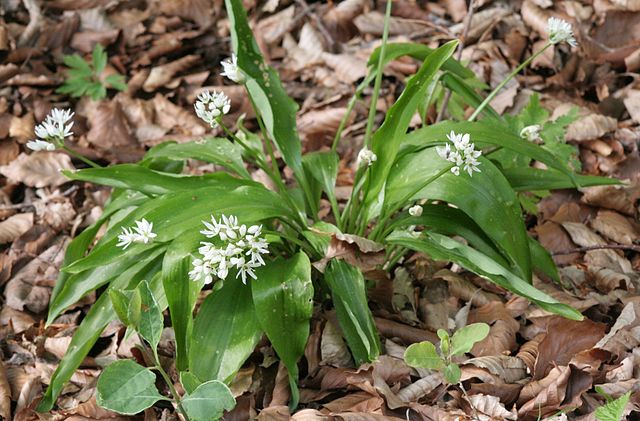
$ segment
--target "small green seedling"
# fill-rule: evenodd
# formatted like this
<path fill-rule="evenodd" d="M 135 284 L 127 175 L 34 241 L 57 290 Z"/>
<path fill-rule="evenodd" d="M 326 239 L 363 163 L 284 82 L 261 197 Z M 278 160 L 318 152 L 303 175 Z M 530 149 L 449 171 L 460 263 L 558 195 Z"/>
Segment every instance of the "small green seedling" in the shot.
<path fill-rule="evenodd" d="M 164 322 L 162 312 L 147 282 L 143 280 L 134 290 L 111 289 L 109 293 L 116 314 L 127 327 L 134 330 L 149 347 L 143 346 L 142 351 L 154 360 L 155 367 L 144 367 L 132 360 L 119 360 L 106 367 L 98 380 L 96 398 L 98 404 L 102 407 L 124 415 L 134 415 L 150 407 L 160 400 L 174 402 L 187 421 L 206 421 L 219 419 L 225 411 L 235 407 L 235 400 L 229 388 L 223 383 L 217 380 L 202 382 L 189 371 L 181 372 L 181 382 L 186 392 L 182 397 L 177 393 L 169 376 L 161 366 L 157 351 L 157 347 L 160 340 Z M 158 371 L 167 384 L 172 395 L 171 399 L 162 395 L 156 388 L 156 376 L 152 370 Z"/>
<path fill-rule="evenodd" d="M 596 391 L 605 398 L 606 402 L 604 405 L 596 409 L 595 414 L 595 418 L 600 421 L 619 421 L 623 420 L 625 408 L 630 399 L 631 391 L 630 391 L 616 399 L 613 399 L 610 395 L 606 394 L 602 388 L 596 386 Z"/>
<path fill-rule="evenodd" d="M 475 323 L 464 327 L 450 336 L 448 332 L 442 329 L 438 329 L 437 333 L 440 340 L 440 351 L 437 350 L 434 344 L 428 341 L 413 344 L 406 349 L 404 358 L 408 365 L 417 368 L 424 368 L 435 370 L 442 371 L 446 381 L 451 384 L 456 384 L 460 381 L 461 375 L 460 367 L 453 361 L 453 357 L 463 355 L 471 350 L 475 343 L 481 341 L 488 335 L 490 328 L 486 323 Z"/>
<path fill-rule="evenodd" d="M 63 61 L 65 65 L 69 67 L 68 76 L 64 83 L 56 92 L 64 94 L 69 94 L 73 97 L 89 96 L 94 100 L 98 100 L 106 97 L 108 88 L 124 91 L 127 87 L 123 76 L 118 74 L 111 74 L 103 78 L 102 74 L 105 69 L 107 61 L 107 55 L 101 44 L 96 44 L 92 53 L 92 61 L 89 63 L 78 54 L 69 55 L 65 55 Z"/>

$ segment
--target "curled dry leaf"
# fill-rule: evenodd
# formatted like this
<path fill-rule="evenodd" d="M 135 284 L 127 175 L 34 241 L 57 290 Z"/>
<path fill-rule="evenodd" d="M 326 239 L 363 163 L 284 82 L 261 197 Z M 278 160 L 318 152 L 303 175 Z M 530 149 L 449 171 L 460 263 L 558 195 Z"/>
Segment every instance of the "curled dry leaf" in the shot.
<path fill-rule="evenodd" d="M 600 267 L 607 267 L 618 272 L 623 273 L 633 272 L 630 262 L 625 258 L 619 255 L 616 251 L 607 249 L 601 250 L 591 250 L 586 252 L 585 261 Z M 593 246 L 606 245 L 606 241 L 597 234 L 589 229 L 586 225 L 579 223 L 565 222 L 562 225 L 569 234 L 573 242 L 582 247 L 589 247 Z"/>
<path fill-rule="evenodd" d="M 342 337 L 341 333 L 329 319 L 325 324 L 321 339 L 321 360 L 320 364 L 325 365 L 329 365 L 337 367 L 353 367 L 353 362 L 347 346 Z"/>
<path fill-rule="evenodd" d="M 33 213 L 25 213 L 21 214 L 17 214 L 10 217 L 4 221 L 0 222 L 0 244 L 10 243 L 30 229 L 33 225 Z"/>
<path fill-rule="evenodd" d="M 635 203 L 640 197 L 640 185 L 616 185 L 614 186 L 597 186 L 580 189 L 583 194 L 581 201 L 587 204 L 608 209 L 616 210 L 624 214 L 635 217 L 636 213 Z"/>
<path fill-rule="evenodd" d="M 286 33 L 283 42 L 283 46 L 287 52 L 287 58 L 286 65 L 293 71 L 298 72 L 305 68 L 314 64 L 322 62 L 322 54 L 324 47 L 322 38 L 312 25 L 305 23 L 300 32 L 300 39 L 297 43 L 290 34 Z"/>
<path fill-rule="evenodd" d="M 367 73 L 366 59 L 361 58 L 352 54 L 333 54 L 326 52 L 322 52 L 322 58 L 326 65 L 336 72 L 334 77 L 344 83 L 350 84 L 355 82 L 364 77 Z"/>
<path fill-rule="evenodd" d="M 23 183 L 30 187 L 56 187 L 68 181 L 66 177 L 60 173 L 61 170 L 73 170 L 74 168 L 68 155 L 62 153 L 50 152 L 39 152 L 28 155 L 22 152 L 16 160 L 5 166 L 0 166 L 0 173 L 9 179 L 10 182 L 17 183 Z"/>
<path fill-rule="evenodd" d="M 28 113 L 22 117 L 13 117 L 10 124 L 9 132 L 9 136 L 18 140 L 19 142 L 24 143 L 34 137 L 34 117 L 32 113 Z"/>
<path fill-rule="evenodd" d="M 541 379 L 547 375 L 554 366 L 567 365 L 575 355 L 583 351 L 591 349 L 604 335 L 607 326 L 604 324 L 596 323 L 588 319 L 579 322 L 565 319 L 554 315 L 548 322 L 545 336 L 540 342 L 538 346 L 538 353 L 533 372 L 533 379 Z"/>
<path fill-rule="evenodd" d="M 263 40 L 268 44 L 273 44 L 277 42 L 287 33 L 291 30 L 294 24 L 295 4 L 292 5 L 275 14 L 260 21 L 256 27 L 254 32 Z"/>
<path fill-rule="evenodd" d="M 6 369 L 4 363 L 0 359 L 0 418 L 7 420 L 11 419 L 11 390 L 8 379 Z"/>
<path fill-rule="evenodd" d="M 0 312 L 0 326 L 11 326 L 13 333 L 21 333 L 32 327 L 36 323 L 33 317 L 24 312 L 16 310 L 8 306 L 3 306 Z"/>
<path fill-rule="evenodd" d="M 325 234 L 330 235 L 331 239 L 325 255 L 322 259 L 313 264 L 319 271 L 323 272 L 329 261 L 334 258 L 343 259 L 350 264 L 359 268 L 364 272 L 372 271 L 384 263 L 384 253 L 382 245 L 373 241 L 355 235 L 338 233 L 329 233 L 318 231 L 321 234 Z"/>
<path fill-rule="evenodd" d="M 213 10 L 211 2 L 207 0 L 174 0 L 170 1 L 164 1 L 158 2 L 158 4 L 162 13 L 168 16 L 179 16 L 193 21 L 203 28 L 210 26 L 213 21 Z"/>
<path fill-rule="evenodd" d="M 476 394 L 471 396 L 470 397 L 470 402 L 476 410 L 487 416 L 494 418 L 508 420 L 517 420 L 518 416 L 516 410 L 508 411 L 496 396 L 489 396 L 481 394 Z"/>
<path fill-rule="evenodd" d="M 128 161 L 134 160 L 141 155 L 141 149 L 133 135 L 120 103 L 116 101 L 102 101 L 95 106 L 91 106 L 87 108 L 88 116 L 91 126 L 87 136 L 87 140 L 98 149 L 107 154 L 114 154 L 117 160 Z"/>
<path fill-rule="evenodd" d="M 635 348 L 640 345 L 640 303 L 634 302 L 629 302 L 625 306 L 611 329 L 594 347 L 606 350 L 618 356 L 622 356 L 628 351 Z"/>
<path fill-rule="evenodd" d="M 581 109 L 579 118 L 568 126 L 565 138 L 568 141 L 574 141 L 578 142 L 583 141 L 597 139 L 608 133 L 616 130 L 618 126 L 616 119 L 608 116 L 591 112 L 585 109 Z M 568 114 L 576 105 L 565 103 L 557 106 L 553 111 L 552 119 Z"/>
<path fill-rule="evenodd" d="M 516 333 L 520 330 L 520 325 L 507 310 L 501 301 L 493 301 L 477 309 L 472 310 L 469 315 L 468 324 L 480 322 L 490 324 L 490 332 L 484 340 L 475 343 L 470 353 L 475 356 L 482 356 L 508 354 L 516 348 Z"/>
<path fill-rule="evenodd" d="M 370 34 L 378 36 L 382 35 L 384 27 L 384 23 L 385 15 L 376 11 L 372 11 L 358 16 L 354 19 L 354 24 L 362 34 Z M 389 24 L 389 35 L 393 36 L 398 35 L 406 35 L 423 31 L 427 28 L 431 27 L 428 23 L 423 20 L 411 19 L 407 19 L 396 17 L 391 17 Z"/>
<path fill-rule="evenodd" d="M 465 365 L 471 365 L 486 369 L 493 374 L 499 377 L 506 383 L 514 383 L 525 378 L 527 375 L 527 367 L 521 358 L 503 355 L 499 356 L 488 356 L 473 358 L 465 361 Z"/>
<path fill-rule="evenodd" d="M 297 127 L 304 144 L 308 150 L 316 150 L 321 148 L 322 146 L 331 144 L 339 126 L 341 120 L 346 112 L 346 108 L 340 108 L 331 107 L 320 110 L 315 110 L 307 112 L 298 119 Z"/>
<path fill-rule="evenodd" d="M 331 6 L 322 18 L 326 26 L 331 33 L 333 37 L 339 41 L 345 41 L 349 39 L 358 32 L 353 22 L 354 18 L 362 13 L 364 6 L 369 2 L 366 0 L 345 0 L 336 5 Z"/>
<path fill-rule="evenodd" d="M 173 81 L 175 75 L 184 71 L 192 67 L 197 62 L 202 59 L 196 55 L 188 55 L 174 61 L 158 66 L 153 67 L 149 75 L 143 85 L 143 89 L 147 92 L 152 92 L 161 87 L 163 87 Z"/>
<path fill-rule="evenodd" d="M 601 210 L 598 213 L 595 219 L 591 221 L 591 227 L 606 237 L 618 243 L 631 245 L 640 238 L 640 229 L 637 223 L 633 222 L 616 212 L 611 211 Z"/>

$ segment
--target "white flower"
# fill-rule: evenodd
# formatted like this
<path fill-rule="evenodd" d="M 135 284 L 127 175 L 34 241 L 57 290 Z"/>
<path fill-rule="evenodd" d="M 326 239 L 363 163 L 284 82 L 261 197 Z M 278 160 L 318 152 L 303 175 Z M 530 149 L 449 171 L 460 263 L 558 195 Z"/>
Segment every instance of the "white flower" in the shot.
<path fill-rule="evenodd" d="M 118 235 L 119 242 L 115 245 L 118 247 L 122 247 L 123 250 L 133 243 L 140 243 L 147 244 L 157 237 L 157 234 L 153 233 L 153 223 L 148 222 L 144 217 L 143 220 L 135 221 L 136 227 L 122 227 L 122 233 Z"/>
<path fill-rule="evenodd" d="M 218 127 L 217 119 L 223 115 L 228 113 L 231 105 L 230 100 L 223 92 L 213 91 L 214 92 L 204 91 L 199 96 L 194 106 L 197 116 L 214 128 Z"/>
<path fill-rule="evenodd" d="M 461 168 L 471 176 L 473 175 L 473 172 L 481 172 L 478 167 L 481 163 L 477 160 L 481 155 L 481 151 L 475 149 L 475 145 L 471 143 L 469 134 L 457 134 L 451 131 L 447 138 L 454 146 L 453 150 L 448 142 L 444 147 L 436 147 L 437 154 L 442 158 L 454 164 L 450 171 L 458 177 Z"/>
<path fill-rule="evenodd" d="M 199 231 L 208 238 L 218 240 L 214 242 L 201 242 L 198 252 L 201 256 L 193 261 L 193 268 L 189 273 L 189 278 L 194 281 L 203 280 L 206 284 L 213 281 L 213 275 L 223 280 L 227 277 L 230 269 L 235 268 L 237 272 L 236 278 L 240 277 L 242 282 L 246 284 L 248 278 L 257 279 L 255 269 L 266 264 L 262 255 L 269 253 L 267 240 L 261 237 L 262 226 L 258 225 L 247 226 L 239 224 L 238 217 L 222 215 L 218 221 L 213 215 L 210 222 L 202 221 L 206 229 Z"/>
<path fill-rule="evenodd" d="M 531 142 L 534 142 L 540 140 L 540 134 L 541 126 L 539 125 L 531 125 L 523 128 L 520 133 L 520 137 Z"/>
<path fill-rule="evenodd" d="M 38 139 L 34 140 L 32 140 L 27 142 L 26 146 L 30 149 L 36 151 L 41 151 L 43 150 L 52 151 L 56 149 L 55 145 L 52 143 Z"/>
<path fill-rule="evenodd" d="M 562 42 L 566 42 L 572 46 L 576 47 L 578 45 L 573 33 L 572 26 L 567 22 L 565 20 L 554 17 L 548 19 L 548 30 L 549 39 L 552 44 L 557 44 Z"/>
<path fill-rule="evenodd" d="M 232 56 L 222 61 L 221 64 L 223 68 L 221 75 L 226 77 L 236 83 L 240 84 L 244 83 L 246 79 L 244 74 L 238 66 L 237 61 L 237 57 L 234 53 Z"/>
<path fill-rule="evenodd" d="M 63 110 L 55 108 L 46 116 L 45 121 L 35 127 L 35 133 L 38 138 L 48 141 L 55 141 L 62 142 L 64 138 L 73 135 L 71 129 L 73 125 L 73 122 L 66 124 L 73 117 L 74 113 L 67 109 Z"/>
<path fill-rule="evenodd" d="M 408 211 L 411 216 L 418 217 L 422 215 L 423 211 L 423 207 L 420 205 L 416 205 L 411 207 L 410 207 Z"/>
<path fill-rule="evenodd" d="M 371 166 L 373 162 L 377 161 L 377 157 L 375 153 L 365 147 L 358 153 L 357 161 L 357 165 L 358 167 L 363 166 Z"/>

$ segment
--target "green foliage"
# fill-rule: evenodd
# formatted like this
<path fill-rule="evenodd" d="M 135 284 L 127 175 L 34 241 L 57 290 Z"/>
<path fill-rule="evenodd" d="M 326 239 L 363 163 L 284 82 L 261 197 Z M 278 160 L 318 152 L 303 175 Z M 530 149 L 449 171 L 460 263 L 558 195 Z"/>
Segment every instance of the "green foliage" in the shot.
<path fill-rule="evenodd" d="M 579 320 L 583 315 L 530 285 L 534 269 L 557 281 L 558 273 L 549 254 L 527 234 L 523 218 L 523 202 L 533 212 L 536 199 L 550 189 L 616 183 L 604 178 L 575 175 L 571 148 L 562 141 L 572 115 L 551 122 L 535 96 L 518 116 L 502 116 L 483 104 L 482 85 L 470 70 L 452 57 L 458 43 L 454 40 L 434 50 L 418 44 L 388 44 L 381 64 L 408 54 L 422 63 L 373 136 L 371 147 L 378 160 L 358 169 L 351 198 L 343 208 L 335 195 L 340 161 L 337 149 L 303 154 L 294 118 L 298 107 L 286 93 L 275 70 L 267 65 L 251 32 L 241 0 L 226 0 L 233 46 L 245 88 L 257 118 L 260 134 L 250 132 L 238 121 L 236 134 L 224 126 L 228 138 L 207 137 L 187 143 L 168 142 L 151 149 L 140 162 L 64 173 L 71 179 L 113 187 L 112 197 L 100 218 L 71 242 L 51 298 L 47 324 L 87 294 L 103 290 L 77 330 L 39 406 L 39 411 L 50 411 L 64 385 L 95 344 L 103 329 L 117 317 L 142 338 L 142 351 L 157 364 L 149 369 L 125 360 L 108 366 L 98 383 L 100 405 L 131 415 L 165 398 L 155 388 L 156 370 L 171 389 L 171 399 L 187 419 L 216 419 L 235 404 L 227 386 L 265 334 L 289 374 L 292 409 L 298 403 L 298 364 L 308 340 L 314 293 L 319 300 L 329 299 L 356 364 L 373 361 L 380 355 L 381 346 L 367 296 L 366 272 L 358 263 L 372 245 L 384 247 L 389 260 L 378 269 L 390 270 L 398 258 L 415 251 L 458 264 L 552 313 Z M 232 272 L 227 278 L 211 272 L 212 290 L 193 316 L 205 279 L 189 279 L 203 239 L 202 222 L 224 215 L 237 217 L 239 226 L 261 225 L 269 242 L 263 264 L 245 286 Z M 424 342 L 407 348 L 408 364 L 442 371 L 449 384 L 459 382 L 460 370 L 453 358 L 461 357 L 488 333 L 488 326 L 474 323 L 453 334 L 439 330 L 440 346 Z M 78 56 L 66 56 L 70 79 L 60 90 L 75 95 L 105 96 L 106 86 L 125 87 L 110 77 L 100 80 L 108 56 L 97 46 L 90 64 Z M 480 173 L 453 175 L 450 162 L 441 158 L 436 150 L 450 132 L 467 133 L 482 152 Z M 166 308 L 176 337 L 176 364 L 186 395 L 179 396 L 157 360 L 157 347 L 164 324 Z M 149 242 L 136 241 L 123 250 L 118 237 L 143 219 L 152 222 L 156 236 Z M 455 118 L 427 126 L 431 107 L 440 107 L 448 89 L 452 94 L 447 113 Z M 221 170 L 205 175 L 183 174 L 186 159 L 212 163 Z M 358 86 L 352 105 L 378 74 L 380 48 L 371 56 L 368 76 Z M 540 142 L 527 142 L 520 137 L 521 128 L 533 124 L 542 125 Z M 285 182 L 276 158 L 278 152 L 295 177 L 297 184 Z M 268 186 L 251 179 L 248 167 L 264 170 L 272 183 Z M 330 203 L 332 216 L 321 222 L 318 211 L 323 195 Z M 480 109 L 481 121 L 459 121 L 469 107 Z M 417 110 L 423 117 L 424 127 L 406 133 Z M 405 210 L 419 201 L 424 204 L 421 216 L 412 216 Z M 230 245 L 218 236 L 215 247 Z M 533 168 L 533 162 L 543 163 L 548 169 Z"/>
<path fill-rule="evenodd" d="M 474 323 L 458 330 L 450 337 L 447 331 L 439 329 L 437 333 L 441 340 L 440 345 L 440 353 L 433 343 L 426 341 L 410 345 L 405 351 L 404 358 L 408 365 L 414 367 L 441 371 L 449 384 L 455 384 L 460 381 L 461 373 L 460 367 L 452 359 L 453 357 L 462 356 L 473 348 L 474 344 L 481 341 L 486 338 L 490 329 L 489 325 L 482 323 Z"/>
<path fill-rule="evenodd" d="M 102 74 L 105 69 L 107 62 L 107 54 L 101 44 L 97 43 L 92 53 L 92 60 L 88 63 L 79 54 L 65 55 L 63 59 L 64 64 L 69 67 L 68 76 L 64 83 L 56 92 L 63 94 L 69 94 L 73 97 L 87 96 L 94 100 L 98 100 L 106 97 L 107 93 L 107 88 L 123 91 L 127 89 L 124 77 L 118 74 L 112 74 L 102 77 Z"/>
<path fill-rule="evenodd" d="M 622 421 L 626 407 L 631 397 L 631 391 L 628 392 L 616 399 L 614 399 L 605 393 L 601 388 L 596 386 L 596 391 L 606 398 L 606 403 L 602 406 L 596 409 L 595 416 L 598 421 Z"/>
<path fill-rule="evenodd" d="M 98 379 L 96 395 L 96 402 L 102 407 L 126 415 L 134 415 L 151 406 L 159 400 L 168 400 L 159 393 L 155 385 L 156 377 L 151 370 L 142 366 L 131 360 L 119 360 L 107 366 Z"/>

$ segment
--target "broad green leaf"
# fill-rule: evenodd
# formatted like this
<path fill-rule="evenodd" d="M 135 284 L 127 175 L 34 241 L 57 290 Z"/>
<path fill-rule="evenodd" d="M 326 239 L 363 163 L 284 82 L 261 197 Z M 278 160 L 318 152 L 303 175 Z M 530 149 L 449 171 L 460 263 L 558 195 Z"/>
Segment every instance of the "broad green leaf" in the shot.
<path fill-rule="evenodd" d="M 423 44 L 413 43 L 388 43 L 385 49 L 385 55 L 383 63 L 385 64 L 398 58 L 407 55 L 423 62 L 434 50 Z M 441 67 L 444 69 L 463 78 L 471 78 L 476 77 L 474 73 L 463 65 L 457 60 L 453 58 L 448 58 Z M 368 61 L 368 66 L 377 66 L 381 49 L 379 46 L 372 53 Z"/>
<path fill-rule="evenodd" d="M 194 375 L 188 371 L 180 371 L 180 382 L 184 389 L 187 394 L 192 393 L 202 382 Z"/>
<path fill-rule="evenodd" d="M 447 143 L 447 136 L 452 130 L 456 133 L 469 133 L 472 142 L 478 147 L 483 148 L 489 146 L 496 146 L 505 148 L 541 162 L 564 173 L 571 178 L 575 177 L 568 167 L 566 162 L 562 162 L 549 152 L 534 143 L 525 141 L 513 133 L 506 127 L 490 121 L 461 122 L 445 121 L 440 123 L 418 129 L 406 135 L 403 141 L 403 146 L 408 149 L 412 147 L 423 147 Z"/>
<path fill-rule="evenodd" d="M 291 407 L 296 408 L 298 401 L 298 392 L 296 383 L 298 376 L 297 362 L 303 354 L 309 334 L 309 325 L 313 307 L 313 286 L 311 280 L 311 264 L 306 254 L 301 252 L 289 259 L 278 259 L 268 264 L 256 272 L 258 279 L 251 284 L 253 298 L 256 314 L 262 328 L 271 342 L 276 352 L 287 368 L 292 392 Z"/>
<path fill-rule="evenodd" d="M 172 325 L 174 330 L 176 342 L 176 367 L 180 370 L 186 370 L 188 366 L 188 351 L 193 322 L 192 315 L 198 295 L 204 282 L 194 282 L 189 279 L 188 273 L 191 269 L 191 253 L 196 252 L 203 237 L 197 229 L 179 237 L 168 247 L 163 260 L 162 275 L 163 283 L 168 302 Z"/>
<path fill-rule="evenodd" d="M 345 338 L 357 365 L 375 360 L 380 354 L 380 344 L 373 317 L 369 309 L 364 278 L 361 272 L 355 267 L 342 260 L 333 259 L 329 263 L 325 272 L 325 281 L 330 288 L 339 323 L 344 333 Z"/>
<path fill-rule="evenodd" d="M 139 321 L 137 328 L 138 333 L 146 340 L 153 349 L 157 348 L 162 332 L 164 325 L 164 319 L 159 305 L 151 290 L 147 281 L 143 280 L 137 288 L 141 297 L 141 309 Z"/>
<path fill-rule="evenodd" d="M 473 347 L 475 343 L 484 340 L 489 333 L 490 328 L 488 324 L 484 323 L 473 323 L 462 328 L 456 331 L 451 338 L 451 355 L 462 355 L 470 351 Z"/>
<path fill-rule="evenodd" d="M 94 48 L 92 52 L 92 61 L 94 70 L 97 75 L 101 74 L 104 70 L 106 66 L 107 60 L 107 55 L 105 51 L 103 46 L 99 43 L 97 43 Z"/>
<path fill-rule="evenodd" d="M 456 384 L 460 381 L 461 375 L 461 370 L 458 365 L 454 363 L 449 363 L 444 369 L 443 373 L 446 381 L 452 384 Z"/>
<path fill-rule="evenodd" d="M 138 289 L 131 290 L 111 289 L 108 292 L 113 307 L 118 317 L 125 326 L 137 326 L 140 320 L 141 304 L 142 304 L 140 292 Z"/>
<path fill-rule="evenodd" d="M 529 245 L 533 267 L 556 282 L 560 283 L 560 276 L 556 266 L 549 252 L 533 238 L 529 237 Z"/>
<path fill-rule="evenodd" d="M 629 391 L 623 395 L 618 398 L 614 400 L 607 399 L 607 403 L 600 407 L 596 409 L 594 415 L 598 421 L 623 421 L 624 412 L 627 405 L 631 397 L 632 391 Z M 599 387 L 595 388 L 599 390 Z"/>
<path fill-rule="evenodd" d="M 232 46 L 237 56 L 238 66 L 246 76 L 245 86 L 251 98 L 262 117 L 266 129 L 272 140 L 276 143 L 285 163 L 292 169 L 300 185 L 306 194 L 310 193 L 302 165 L 301 152 L 301 143 L 297 131 L 296 120 L 297 104 L 287 95 L 275 70 L 266 64 L 254 37 L 248 22 L 247 13 L 241 0 L 225 0 L 226 9 L 230 24 Z"/>
<path fill-rule="evenodd" d="M 66 281 L 64 287 L 56 297 L 50 303 L 47 323 L 51 323 L 60 314 L 70 306 L 74 304 L 88 293 L 110 282 L 115 278 L 123 274 L 132 278 L 139 273 L 144 273 L 147 267 L 154 264 L 155 260 L 165 249 L 156 245 L 148 248 L 137 254 L 127 254 L 115 261 L 109 262 L 70 276 Z"/>
<path fill-rule="evenodd" d="M 564 173 L 556 170 L 550 169 L 545 170 L 529 167 L 523 167 L 519 168 L 505 168 L 501 170 L 515 191 L 533 191 L 575 188 L 575 185 L 570 177 Z M 578 184 L 583 187 L 605 185 L 614 185 L 621 184 L 620 181 L 612 178 L 596 176 L 582 175 L 573 175 Z"/>
<path fill-rule="evenodd" d="M 390 225 L 387 231 L 389 233 L 398 228 L 409 226 L 423 226 L 428 229 L 444 235 L 453 236 L 459 236 L 468 241 L 470 245 L 497 261 L 503 265 L 508 266 L 509 264 L 505 257 L 500 253 L 500 249 L 473 219 L 459 209 L 444 204 L 438 205 L 426 204 L 422 205 L 423 211 L 421 216 L 417 217 L 411 216 L 407 213 L 403 213 L 395 220 Z"/>
<path fill-rule="evenodd" d="M 303 158 L 303 163 L 310 174 L 322 187 L 325 192 L 333 200 L 335 200 L 335 185 L 337 176 L 339 159 L 338 155 L 334 152 L 330 151 L 314 152 L 306 154 Z"/>
<path fill-rule="evenodd" d="M 414 343 L 407 348 L 404 354 L 404 360 L 409 366 L 419 368 L 425 368 L 433 370 L 440 370 L 444 368 L 445 363 L 438 353 L 433 343 L 426 341 L 418 343 Z"/>
<path fill-rule="evenodd" d="M 213 292 L 206 298 L 194 322 L 191 344 L 189 348 L 189 371 L 199 379 L 204 381 L 213 380 L 228 382 L 253 351 L 262 334 L 255 310 L 252 304 L 251 286 L 243 284 L 240 280 L 229 277 L 224 283 L 221 289 Z"/>
<path fill-rule="evenodd" d="M 120 164 L 109 167 L 97 168 L 91 168 L 75 171 L 63 171 L 64 175 L 73 180 L 81 180 L 114 187 L 134 190 L 151 195 L 160 195 L 172 192 L 179 192 L 210 187 L 218 187 L 230 189 L 245 185 L 258 186 L 258 183 L 248 180 L 236 178 L 223 172 L 219 172 L 197 176 L 167 173 L 152 170 L 137 164 Z"/>
<path fill-rule="evenodd" d="M 100 336 L 105 327 L 116 318 L 108 293 L 103 293 L 91 307 L 89 311 L 74 334 L 65 354 L 52 376 L 45 394 L 36 409 L 40 412 L 49 412 L 53 406 L 64 385 L 72 376 Z M 146 268 L 146 272 L 140 273 L 133 278 L 124 273 L 112 281 L 110 288 L 133 288 L 141 279 L 152 279 L 152 289 L 156 289 L 154 284 L 159 282 L 159 278 L 153 276 L 160 268 L 160 262 L 156 262 L 156 264 Z"/>
<path fill-rule="evenodd" d="M 96 402 L 101 407 L 125 415 L 134 415 L 148 408 L 160 400 L 169 400 L 160 394 L 155 386 L 156 376 L 152 371 L 131 360 L 119 360 L 106 367 L 98 379 L 96 390 Z"/>
<path fill-rule="evenodd" d="M 236 403 L 235 399 L 229 388 L 223 383 L 217 380 L 213 380 L 201 384 L 191 393 L 185 396 L 181 402 L 188 416 L 191 421 L 208 421 L 220 419 L 225 411 L 233 409 Z"/>
<path fill-rule="evenodd" d="M 152 244 L 171 241 L 186 233 L 198 230 L 202 220 L 208 220 L 212 214 L 219 218 L 221 214 L 237 216 L 241 224 L 251 223 L 278 217 L 283 218 L 288 217 L 293 218 L 291 211 L 277 194 L 263 187 L 244 186 L 231 190 L 219 187 L 215 187 L 178 192 L 161 196 L 147 201 L 109 230 L 88 256 L 63 269 L 70 273 L 76 273 L 112 262 L 125 256 L 136 254 L 149 247 L 149 244 L 134 244 L 124 251 L 116 247 L 121 227 L 133 226 L 135 221 L 144 218 L 153 223 L 157 237 Z"/>
<path fill-rule="evenodd" d="M 369 186 L 365 200 L 366 205 L 370 206 L 376 201 L 383 188 L 395 160 L 401 144 L 405 137 L 410 121 L 423 97 L 430 82 L 442 65 L 453 53 L 458 44 L 458 41 L 451 41 L 434 51 L 426 57 L 421 67 L 415 76 L 411 78 L 401 95 L 395 103 L 389 110 L 382 125 L 374 134 L 372 142 L 372 149 L 379 159 L 370 167 L 369 178 Z"/>
<path fill-rule="evenodd" d="M 407 233 L 395 232 L 387 238 L 387 242 L 404 246 L 410 249 L 425 253 L 438 260 L 452 261 L 473 272 L 486 277 L 498 285 L 516 294 L 528 299 L 545 310 L 573 320 L 582 320 L 583 316 L 576 310 L 569 306 L 559 302 L 545 293 L 537 289 L 523 279 L 519 277 L 487 256 L 459 242 L 436 233 L 423 233 L 421 237 L 417 238 Z"/>
<path fill-rule="evenodd" d="M 150 158 L 166 158 L 176 160 L 195 159 L 223 166 L 246 178 L 250 176 L 244 165 L 242 158 L 242 153 L 243 149 L 238 145 L 223 138 L 208 137 L 203 139 L 184 143 L 168 142 L 163 143 L 149 150 L 145 155 L 145 159 Z"/>
<path fill-rule="evenodd" d="M 465 173 L 456 176 L 449 171 L 414 195 L 412 200 L 425 199 L 445 201 L 454 205 L 475 221 L 500 249 L 502 253 L 517 270 L 524 280 L 531 280 L 531 261 L 528 238 L 517 197 L 507 181 L 496 167 L 489 160 L 479 157 L 481 173 L 474 173 L 472 177 Z M 427 148 L 415 153 L 407 154 L 397 160 L 387 182 L 385 198 L 389 207 L 398 202 L 430 179 L 451 164 L 437 155 L 435 148 Z"/>

